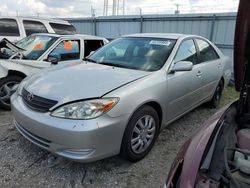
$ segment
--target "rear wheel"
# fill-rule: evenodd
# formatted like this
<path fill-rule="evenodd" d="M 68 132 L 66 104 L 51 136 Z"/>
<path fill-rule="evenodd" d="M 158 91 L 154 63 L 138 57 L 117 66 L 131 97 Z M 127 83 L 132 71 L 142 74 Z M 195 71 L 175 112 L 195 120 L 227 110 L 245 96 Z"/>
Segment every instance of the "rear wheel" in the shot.
<path fill-rule="evenodd" d="M 17 86 L 22 80 L 22 78 L 18 76 L 10 76 L 0 79 L 0 108 L 7 110 L 10 110 L 11 107 L 10 103 L 10 99 L 11 95 L 13 92 L 13 88 Z"/>
<path fill-rule="evenodd" d="M 211 107 L 215 108 L 219 106 L 217 105 L 219 105 L 223 90 L 224 86 L 223 82 L 221 79 L 219 83 L 217 86 L 212 99 L 210 102 Z"/>
<path fill-rule="evenodd" d="M 143 107 L 136 111 L 132 117 L 131 118 L 128 124 L 124 134 L 121 149 L 121 155 L 125 158 L 133 162 L 134 162 L 138 161 L 144 158 L 149 152 L 152 148 L 154 144 L 158 134 L 159 130 L 159 118 L 157 113 L 152 107 L 148 106 L 143 106 Z"/>

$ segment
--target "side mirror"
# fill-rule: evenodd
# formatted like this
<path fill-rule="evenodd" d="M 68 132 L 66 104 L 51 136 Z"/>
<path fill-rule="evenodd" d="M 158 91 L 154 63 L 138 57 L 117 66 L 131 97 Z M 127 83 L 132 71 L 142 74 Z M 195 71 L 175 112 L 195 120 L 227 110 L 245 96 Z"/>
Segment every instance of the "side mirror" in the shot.
<path fill-rule="evenodd" d="M 52 55 L 48 55 L 47 61 L 54 65 L 57 65 L 59 61 L 59 55 L 55 55 L 51 54 Z"/>
<path fill-rule="evenodd" d="M 170 68 L 170 72 L 174 72 L 185 71 L 191 71 L 193 67 L 193 63 L 189 61 L 181 61 L 179 62 L 178 62 L 175 64 Z"/>
<path fill-rule="evenodd" d="M 89 56 L 93 54 L 95 51 L 91 51 L 89 55 Z"/>

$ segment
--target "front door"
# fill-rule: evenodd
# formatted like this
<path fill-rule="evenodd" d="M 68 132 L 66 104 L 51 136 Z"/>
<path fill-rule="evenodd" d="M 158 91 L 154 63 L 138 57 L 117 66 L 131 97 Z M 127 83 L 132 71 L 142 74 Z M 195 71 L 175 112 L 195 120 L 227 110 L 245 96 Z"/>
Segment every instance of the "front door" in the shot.
<path fill-rule="evenodd" d="M 191 108 L 195 106 L 201 101 L 202 93 L 202 81 L 201 66 L 198 62 L 197 50 L 193 40 L 190 39 L 183 41 L 180 45 L 173 62 L 175 64 L 181 61 L 189 61 L 193 63 L 193 69 L 190 71 L 180 71 L 168 74 L 167 79 L 168 84 L 167 89 L 167 96 L 169 100 L 169 103 L 167 107 L 169 109 L 168 120 L 172 120 L 181 115 L 187 111 Z"/>

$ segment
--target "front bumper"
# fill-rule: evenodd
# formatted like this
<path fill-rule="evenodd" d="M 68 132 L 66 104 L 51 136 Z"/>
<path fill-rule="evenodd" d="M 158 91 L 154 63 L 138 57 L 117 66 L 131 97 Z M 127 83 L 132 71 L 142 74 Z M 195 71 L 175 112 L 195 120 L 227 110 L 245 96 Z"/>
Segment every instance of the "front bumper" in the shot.
<path fill-rule="evenodd" d="M 50 113 L 42 113 L 34 111 L 27 107 L 23 102 L 22 98 L 15 93 L 11 96 L 12 110 L 14 118 L 14 122 L 17 129 L 23 136 L 36 145 L 58 155 L 68 158 L 75 161 L 84 162 L 91 162 L 115 155 L 119 153 L 123 135 L 125 129 L 129 118 L 129 114 L 120 117 L 112 118 L 106 114 L 98 118 L 89 120 L 73 120 L 58 118 L 50 116 Z"/>

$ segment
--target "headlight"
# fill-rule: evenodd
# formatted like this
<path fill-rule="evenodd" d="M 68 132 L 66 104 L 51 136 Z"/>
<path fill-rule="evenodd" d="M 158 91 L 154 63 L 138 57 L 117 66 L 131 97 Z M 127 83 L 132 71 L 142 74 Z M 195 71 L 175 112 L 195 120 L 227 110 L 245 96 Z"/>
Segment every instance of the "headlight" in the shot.
<path fill-rule="evenodd" d="M 57 117 L 68 119 L 92 119 L 100 116 L 108 111 L 115 106 L 119 99 L 117 98 L 108 98 L 104 99 L 98 99 L 83 101 L 73 103 L 62 106 L 57 109 L 51 113 L 52 116 Z"/>

